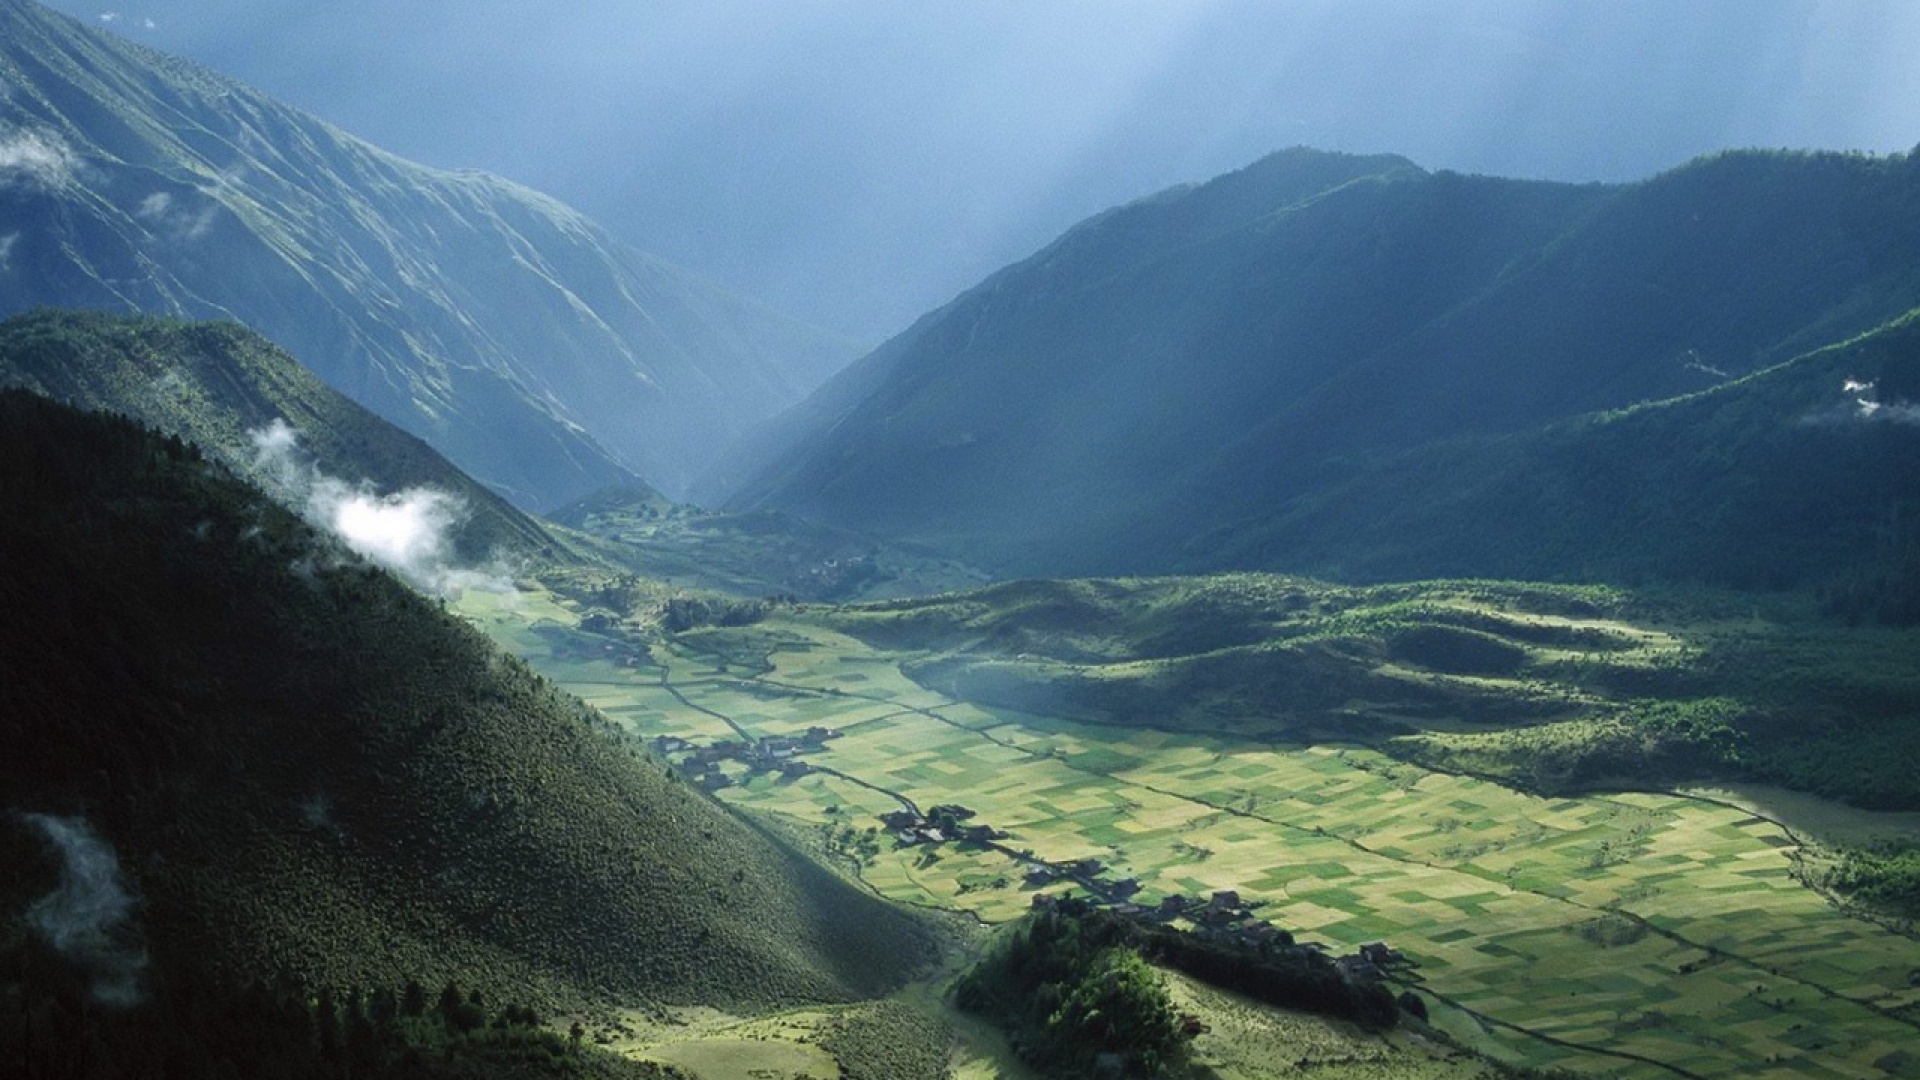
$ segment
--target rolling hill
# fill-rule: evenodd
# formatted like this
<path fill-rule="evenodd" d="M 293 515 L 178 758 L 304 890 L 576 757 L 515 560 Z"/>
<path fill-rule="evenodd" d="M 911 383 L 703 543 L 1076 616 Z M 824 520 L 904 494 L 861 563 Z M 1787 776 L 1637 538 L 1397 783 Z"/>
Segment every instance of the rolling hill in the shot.
<path fill-rule="evenodd" d="M 25 0 L 2 0 L 0 18 L 0 314 L 51 305 L 246 322 L 292 352 L 335 388 L 439 449 L 474 477 L 524 507 L 554 506 L 637 473 L 676 493 L 735 432 L 797 399 L 845 355 L 838 342 L 612 240 L 576 211 L 494 176 L 436 171 L 407 162 L 208 70 L 124 41 Z"/>
<path fill-rule="evenodd" d="M 944 547 L 1002 571 L 1045 574 L 1251 568 L 1309 571 L 1350 529 L 1334 493 L 1386 460 L 1413 460 L 1455 440 L 1518 435 L 1568 419 L 1704 391 L 1868 330 L 1920 304 L 1920 158 L 1748 152 L 1700 160 L 1639 184 L 1575 186 L 1423 171 L 1401 158 L 1359 158 L 1293 149 L 1203 185 L 1168 192 L 1096 216 L 917 323 L 759 433 L 712 481 L 734 508 L 779 507 L 836 525 Z M 1424 473 L 1422 499 L 1437 501 L 1486 477 L 1467 469 Z M 1597 547 L 1568 553 L 1546 573 L 1572 574 L 1605 553 Z M 1436 568 L 1404 559 L 1391 572 L 1428 577 Z M 1447 572 L 1502 573 L 1477 562 Z M 1267 527 L 1299 514 L 1298 530 Z M 1372 555 L 1342 552 L 1356 566 Z"/>

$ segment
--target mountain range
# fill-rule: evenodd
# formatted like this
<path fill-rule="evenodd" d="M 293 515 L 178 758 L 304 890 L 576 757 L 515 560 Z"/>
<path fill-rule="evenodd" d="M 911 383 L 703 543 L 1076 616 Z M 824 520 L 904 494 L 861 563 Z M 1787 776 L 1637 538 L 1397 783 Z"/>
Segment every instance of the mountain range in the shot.
<path fill-rule="evenodd" d="M 207 69 L 136 45 L 25 0 L 0 0 L 0 315 L 47 304 L 242 321 L 293 352 L 333 387 L 437 447 L 476 479 L 523 506 L 554 506 L 639 473 L 670 493 L 681 491 L 735 433 L 797 399 L 848 353 L 839 341 L 612 240 L 580 213 L 492 175 L 436 171 L 402 160 Z"/>
<path fill-rule="evenodd" d="M 1612 533 L 1575 540 L 1544 559 L 1494 557 L 1495 531 L 1524 536 L 1468 497 L 1495 481 L 1464 446 L 1500 447 L 1580 418 L 1724 388 L 1686 408 L 1581 430 L 1585 469 L 1608 471 L 1618 438 L 1667 422 L 1681 425 L 1781 382 L 1741 379 L 1896 320 L 1920 304 L 1920 157 L 1747 152 L 1702 159 L 1636 185 L 1569 185 L 1428 172 L 1403 159 L 1290 150 L 1204 184 L 1166 192 L 1099 215 L 915 324 L 742 443 L 705 492 L 735 508 L 770 507 L 956 551 L 1003 573 L 1055 575 L 1257 568 L 1347 576 L 1524 573 L 1568 578 L 1607 564 Z M 1696 548 L 1741 541 L 1732 523 L 1704 517 L 1671 523 Z M 1782 424 L 1850 406 L 1842 383 L 1876 375 L 1827 369 L 1825 396 Z M 1886 492 L 1860 518 L 1908 515 L 1912 503 Z M 1728 468 L 1742 478 L 1767 465 L 1722 446 Z M 1473 506 L 1434 526 L 1446 505 Z M 1646 494 L 1684 502 L 1692 490 Z M 1740 572 L 1741 583 L 1779 574 Z"/>

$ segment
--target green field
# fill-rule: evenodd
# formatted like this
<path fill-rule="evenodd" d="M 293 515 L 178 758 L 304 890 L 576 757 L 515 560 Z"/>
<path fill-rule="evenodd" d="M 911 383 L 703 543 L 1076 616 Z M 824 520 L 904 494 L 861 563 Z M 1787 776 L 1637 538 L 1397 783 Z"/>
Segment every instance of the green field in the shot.
<path fill-rule="evenodd" d="M 495 599 L 473 598 L 468 611 L 552 677 L 644 736 L 675 734 L 694 740 L 792 735 L 819 724 L 845 733 L 805 759 L 821 770 L 796 779 L 726 766 L 740 784 L 719 792 L 723 801 L 832 832 L 867 829 L 884 810 L 958 801 L 1012 836 L 1004 845 L 1053 861 L 1093 856 L 1145 885 L 1138 901 L 1236 888 L 1272 922 L 1339 951 L 1382 938 L 1419 962 L 1411 978 L 1436 1003 L 1435 1024 L 1464 1044 L 1516 1063 L 1598 1076 L 1920 1076 L 1920 943 L 1840 912 L 1795 879 L 1796 840 L 1774 820 L 1710 799 L 1646 793 L 1543 799 L 1483 781 L 1430 771 L 1357 746 L 1264 744 L 1207 736 L 1099 727 L 983 707 L 934 693 L 903 676 L 896 656 L 799 620 L 695 631 L 637 654 L 628 642 L 573 631 L 567 606 L 531 593 L 507 610 Z M 989 922 L 1014 918 L 1031 904 L 1018 862 L 1003 852 L 954 844 L 896 848 L 887 837 L 857 872 L 877 892 L 904 902 L 970 912 Z"/>

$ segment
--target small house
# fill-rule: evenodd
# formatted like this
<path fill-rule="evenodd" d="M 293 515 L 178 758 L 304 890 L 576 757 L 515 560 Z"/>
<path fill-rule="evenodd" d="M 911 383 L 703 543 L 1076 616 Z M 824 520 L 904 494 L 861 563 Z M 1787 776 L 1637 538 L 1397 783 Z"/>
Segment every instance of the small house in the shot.
<path fill-rule="evenodd" d="M 1383 942 L 1375 942 L 1362 945 L 1359 951 L 1359 955 L 1370 963 L 1382 967 L 1404 960 L 1403 955 L 1391 948 Z"/>

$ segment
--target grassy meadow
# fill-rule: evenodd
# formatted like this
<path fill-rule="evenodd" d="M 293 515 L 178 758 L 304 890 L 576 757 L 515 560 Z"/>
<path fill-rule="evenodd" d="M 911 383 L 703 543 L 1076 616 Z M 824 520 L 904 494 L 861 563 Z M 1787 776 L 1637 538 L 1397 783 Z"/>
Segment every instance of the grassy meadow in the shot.
<path fill-rule="evenodd" d="M 1427 997 L 1435 1029 L 1453 1042 L 1515 1065 L 1594 1076 L 1920 1076 L 1920 942 L 1843 912 L 1797 879 L 1801 842 L 1785 825 L 1731 799 L 1651 792 L 1546 797 L 1413 763 L 1358 744 L 1099 725 L 979 704 L 932 690 L 902 673 L 923 655 L 885 651 L 795 612 L 744 627 L 696 629 L 665 640 L 584 632 L 571 604 L 534 590 L 513 598 L 470 596 L 461 609 L 553 678 L 641 736 L 675 735 L 694 741 L 793 736 L 819 725 L 843 734 L 804 758 L 815 770 L 795 778 L 729 761 L 721 801 L 810 830 L 875 892 L 894 900 L 1000 922 L 1017 917 L 1033 900 L 1015 851 L 1054 861 L 1093 857 L 1144 886 L 1135 902 L 1236 889 L 1265 919 L 1339 953 L 1382 939 L 1418 962 L 1400 981 Z M 998 848 L 964 844 L 898 846 L 876 819 L 884 811 L 959 802 L 1010 836 Z M 1222 1050 L 1218 1075 L 1243 1075 L 1227 1064 L 1247 1055 Z"/>

